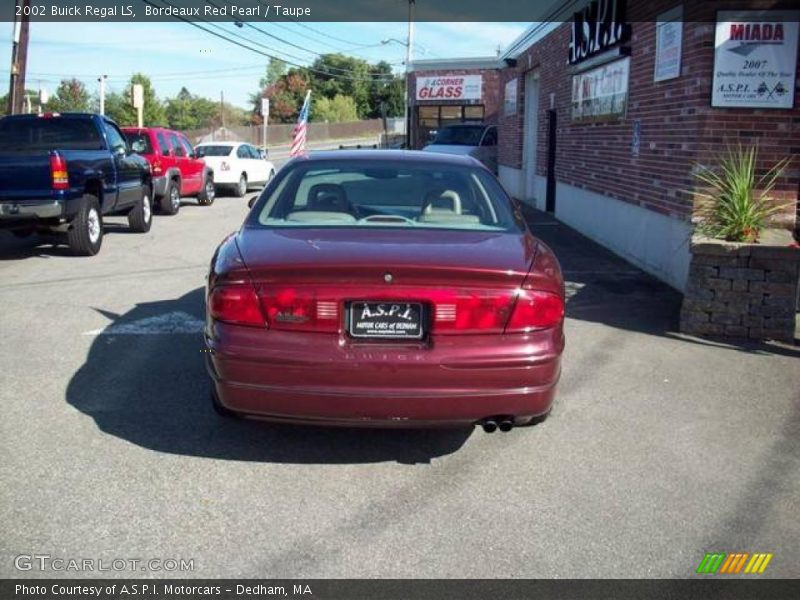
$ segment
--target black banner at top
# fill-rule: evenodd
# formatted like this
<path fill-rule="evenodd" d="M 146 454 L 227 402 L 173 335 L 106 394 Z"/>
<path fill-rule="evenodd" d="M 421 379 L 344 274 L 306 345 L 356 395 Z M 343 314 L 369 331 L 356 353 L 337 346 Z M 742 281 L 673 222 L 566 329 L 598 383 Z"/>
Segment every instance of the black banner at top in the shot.
<path fill-rule="evenodd" d="M 182 19 L 197 21 L 287 22 L 296 21 L 320 22 L 383 21 L 408 21 L 410 4 L 414 21 L 538 21 L 553 13 L 553 8 L 570 2 L 547 0 L 425 0 L 410 2 L 406 0 L 78 0 L 3 0 L 0 4 L 0 20 L 10 21 L 26 12 L 32 20 L 71 22 L 110 21 L 125 22 L 149 22 Z"/>
<path fill-rule="evenodd" d="M 375 22 L 404 22 L 411 16 L 415 22 L 558 22 L 572 21 L 575 14 L 586 10 L 589 0 L 1 0 L 0 5 L 0 21 L 13 21 L 25 13 L 32 20 L 56 22 L 147 22 L 185 20 L 195 22 Z M 687 20 L 712 21 L 715 9 L 763 9 L 767 3 L 770 9 L 791 8 L 795 0 L 778 0 L 768 3 L 751 0 L 684 0 L 684 14 Z M 663 0 L 648 2 L 641 0 L 594 0 L 597 4 L 626 7 L 630 21 L 654 21 L 658 13 L 676 4 Z"/>

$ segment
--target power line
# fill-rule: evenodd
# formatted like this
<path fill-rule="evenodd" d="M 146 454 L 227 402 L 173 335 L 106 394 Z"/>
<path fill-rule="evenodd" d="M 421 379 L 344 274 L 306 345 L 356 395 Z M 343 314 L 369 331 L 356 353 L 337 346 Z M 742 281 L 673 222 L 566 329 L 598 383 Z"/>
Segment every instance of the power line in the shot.
<path fill-rule="evenodd" d="M 310 50 L 266 31 L 249 22 L 236 21 L 234 18 L 233 22 L 237 24 L 241 24 L 257 31 L 263 35 L 278 41 L 289 46 L 319 57 L 321 57 L 325 54 Z M 350 69 L 346 69 L 335 67 L 327 67 L 327 69 L 344 73 L 355 73 Z M 297 60 L 306 60 L 301 57 L 296 56 L 283 51 L 284 54 Z M 207 4 L 219 9 L 223 8 L 209 0 L 205 0 Z M 260 44 L 249 39 L 250 38 L 244 38 L 251 43 L 264 47 Z M 223 0 L 223 3 L 227 6 L 233 6 L 231 3 Z M 230 35 L 238 35 L 233 32 L 226 32 Z M 271 50 L 271 48 L 267 47 L 266 48 Z"/>
<path fill-rule="evenodd" d="M 212 35 L 242 48 L 271 59 L 281 60 L 287 64 L 334 79 L 342 79 L 354 81 L 375 82 L 389 82 L 393 79 L 377 78 L 379 77 L 361 78 L 335 74 L 310 67 L 306 65 L 290 61 L 270 53 L 262 51 L 230 37 L 223 35 L 205 27 L 194 21 L 191 21 L 179 15 L 175 14 L 173 18 L 177 19 Z M 269 48 L 251 40 L 230 32 L 224 29 L 220 28 L 226 33 L 254 45 Z M 141 1 L 155 8 L 164 8 L 153 3 L 152 0 L 143 0 Z M 177 8 L 166 0 L 161 0 L 161 2 L 172 8 Z M 201 22 L 211 25 L 208 21 L 201 20 Z"/>

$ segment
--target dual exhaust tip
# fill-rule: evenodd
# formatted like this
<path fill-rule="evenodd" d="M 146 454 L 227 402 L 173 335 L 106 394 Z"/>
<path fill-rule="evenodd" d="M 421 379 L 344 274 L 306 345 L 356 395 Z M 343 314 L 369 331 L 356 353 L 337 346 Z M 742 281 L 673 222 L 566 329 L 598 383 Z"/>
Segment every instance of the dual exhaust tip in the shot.
<path fill-rule="evenodd" d="M 492 433 L 499 429 L 502 432 L 508 432 L 512 430 L 514 426 L 514 420 L 512 416 L 499 416 L 497 417 L 490 417 L 482 420 L 480 423 L 486 433 Z"/>

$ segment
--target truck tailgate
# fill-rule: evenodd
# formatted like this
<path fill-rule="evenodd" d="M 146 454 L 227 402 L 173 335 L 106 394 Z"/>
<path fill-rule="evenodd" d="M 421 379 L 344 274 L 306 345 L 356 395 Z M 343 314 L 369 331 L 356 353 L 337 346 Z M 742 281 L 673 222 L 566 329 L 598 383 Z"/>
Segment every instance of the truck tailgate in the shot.
<path fill-rule="evenodd" d="M 52 195 L 51 188 L 50 159 L 48 153 L 38 153 L 32 154 L 20 153 L 0 154 L 0 200 L 19 200 L 39 198 L 47 198 Z"/>

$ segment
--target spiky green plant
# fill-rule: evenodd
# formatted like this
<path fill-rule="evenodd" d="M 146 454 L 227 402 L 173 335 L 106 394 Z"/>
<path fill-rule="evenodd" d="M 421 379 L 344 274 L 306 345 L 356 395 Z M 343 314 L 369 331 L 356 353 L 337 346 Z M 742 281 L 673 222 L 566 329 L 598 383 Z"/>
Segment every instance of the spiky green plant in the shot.
<path fill-rule="evenodd" d="M 783 209 L 784 205 L 777 205 L 770 196 L 778 178 L 782 176 L 791 159 L 787 158 L 781 160 L 759 178 L 756 171 L 757 146 L 743 148 L 740 143 L 736 148 L 728 147 L 726 153 L 718 158 L 718 169 L 698 164 L 696 176 L 705 189 L 695 192 L 702 200 L 695 213 L 699 218 L 696 230 L 708 236 L 738 242 L 754 242 L 770 216 Z"/>

